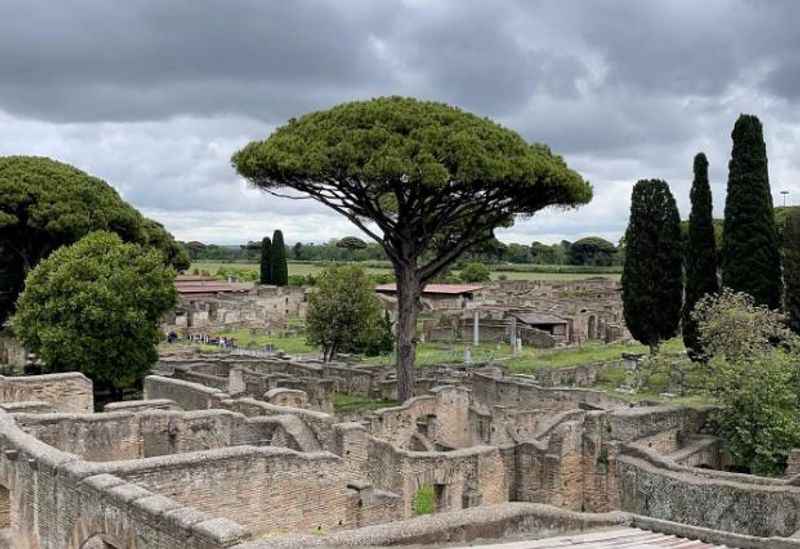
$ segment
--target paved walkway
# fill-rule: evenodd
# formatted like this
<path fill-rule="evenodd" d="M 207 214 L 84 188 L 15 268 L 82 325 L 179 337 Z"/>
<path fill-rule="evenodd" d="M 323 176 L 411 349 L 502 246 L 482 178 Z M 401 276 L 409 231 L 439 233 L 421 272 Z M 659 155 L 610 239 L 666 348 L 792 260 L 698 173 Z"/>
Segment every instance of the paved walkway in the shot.
<path fill-rule="evenodd" d="M 472 546 L 468 549 L 621 549 L 719 549 L 725 547 L 686 539 L 671 535 L 661 534 L 634 528 L 618 528 L 612 530 L 596 531 L 591 533 L 563 536 L 532 541 L 527 541 L 488 545 Z"/>

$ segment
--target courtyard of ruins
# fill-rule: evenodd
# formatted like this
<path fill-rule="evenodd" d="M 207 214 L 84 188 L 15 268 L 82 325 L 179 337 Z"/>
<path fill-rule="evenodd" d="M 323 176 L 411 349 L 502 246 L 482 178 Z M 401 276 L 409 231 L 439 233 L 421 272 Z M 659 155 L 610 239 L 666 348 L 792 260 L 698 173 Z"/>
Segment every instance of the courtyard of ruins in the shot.
<path fill-rule="evenodd" d="M 674 546 L 679 547 L 795 547 L 794 534 L 800 530 L 800 489 L 793 471 L 779 479 L 726 472 L 727 459 L 720 440 L 707 431 L 708 407 L 632 400 L 629 393 L 593 388 L 595 380 L 610 368 L 626 369 L 636 357 L 517 375 L 500 362 L 444 364 L 422 368 L 411 400 L 398 402 L 394 367 L 346 362 L 325 363 L 314 357 L 294 357 L 279 350 L 211 349 L 198 345 L 162 346 L 162 357 L 145 382 L 141 399 L 112 402 L 96 412 L 91 381 L 79 373 L 1 378 L 0 389 L 0 521 L 8 547 L 85 549 L 184 548 L 268 548 L 405 545 L 450 546 L 460 543 L 510 543 L 509 547 L 624 547 Z M 424 305 L 431 314 L 423 331 L 431 339 L 509 341 L 510 329 L 527 345 L 563 346 L 629 337 L 620 328 L 621 307 L 616 282 L 599 279 L 567 283 L 511 282 L 470 289 L 471 295 L 429 295 Z M 276 328 L 303 310 L 303 292 L 264 288 L 234 293 L 192 292 L 166 326 L 188 333 L 242 325 Z M 334 404 L 340 395 L 371 402 L 398 403 L 381 408 L 340 409 Z M 546 326 L 527 326 L 523 320 L 549 320 Z"/>

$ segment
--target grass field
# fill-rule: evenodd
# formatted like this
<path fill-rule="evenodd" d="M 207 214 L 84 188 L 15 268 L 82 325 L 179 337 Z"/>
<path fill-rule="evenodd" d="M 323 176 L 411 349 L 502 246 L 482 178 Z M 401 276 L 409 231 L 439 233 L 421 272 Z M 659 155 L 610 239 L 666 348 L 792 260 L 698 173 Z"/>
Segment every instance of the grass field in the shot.
<path fill-rule="evenodd" d="M 484 344 L 477 347 L 470 346 L 472 362 L 500 361 L 515 373 L 529 373 L 542 368 L 559 368 L 620 359 L 623 352 L 636 353 L 646 353 L 650 351 L 647 347 L 637 343 L 620 343 L 606 344 L 598 342 L 585 344 L 579 347 L 546 350 L 530 348 L 524 348 L 518 356 L 513 356 L 510 345 L 504 344 Z M 417 347 L 417 365 L 421 367 L 444 363 L 463 363 L 465 344 L 461 343 L 454 344 L 424 343 Z M 679 337 L 663 344 L 662 351 L 669 353 L 678 353 L 684 350 L 683 344 Z M 393 355 L 373 358 L 366 358 L 367 363 L 379 365 L 387 365 L 395 363 Z"/>
<path fill-rule="evenodd" d="M 576 273 L 511 271 L 492 271 L 492 278 L 496 280 L 503 276 L 510 280 L 580 280 L 593 277 L 600 277 L 618 280 L 621 276 L 617 273 Z M 198 262 L 191 264 L 190 271 L 197 269 L 201 271 L 206 271 L 214 275 L 220 267 L 256 271 L 260 268 L 257 263 Z M 289 275 L 301 275 L 318 274 L 323 270 L 324 266 L 314 263 L 308 263 L 288 262 Z M 366 271 L 370 274 L 391 274 L 391 269 L 372 266 L 367 266 Z"/>

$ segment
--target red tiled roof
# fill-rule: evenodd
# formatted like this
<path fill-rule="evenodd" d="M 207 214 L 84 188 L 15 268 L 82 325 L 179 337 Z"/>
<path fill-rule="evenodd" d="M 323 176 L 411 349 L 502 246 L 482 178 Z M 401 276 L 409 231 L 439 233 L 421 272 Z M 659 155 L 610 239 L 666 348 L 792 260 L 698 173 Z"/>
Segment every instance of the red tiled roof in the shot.
<path fill-rule="evenodd" d="M 423 291 L 423 294 L 439 294 L 456 295 L 475 292 L 483 288 L 483 286 L 474 284 L 428 284 Z M 378 292 L 387 293 L 397 293 L 396 284 L 392 283 L 393 284 L 385 284 L 376 286 L 375 290 Z"/>

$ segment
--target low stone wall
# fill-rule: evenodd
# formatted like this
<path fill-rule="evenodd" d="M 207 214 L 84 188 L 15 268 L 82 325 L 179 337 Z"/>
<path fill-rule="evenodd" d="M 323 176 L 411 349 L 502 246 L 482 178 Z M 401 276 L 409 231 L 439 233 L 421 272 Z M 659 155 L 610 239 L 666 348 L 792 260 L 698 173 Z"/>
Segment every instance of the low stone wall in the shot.
<path fill-rule="evenodd" d="M 587 389 L 551 388 L 509 378 L 500 379 L 476 373 L 470 377 L 470 385 L 472 389 L 473 401 L 478 405 L 489 409 L 497 405 L 517 408 L 567 410 L 579 408 L 598 409 L 612 409 L 629 407 L 630 403 L 601 391 Z"/>
<path fill-rule="evenodd" d="M 419 488 L 428 485 L 436 490 L 436 511 L 446 511 L 482 505 L 501 503 L 510 500 L 515 465 L 513 447 L 502 449 L 497 447 L 479 446 L 448 452 L 417 452 L 402 450 L 385 441 L 372 437 L 361 425 L 350 423 L 333 426 L 336 433 L 333 448 L 336 453 L 344 458 L 346 468 L 350 475 L 376 488 L 397 494 L 402 500 L 400 517 L 413 517 L 413 499 Z"/>
<path fill-rule="evenodd" d="M 48 403 L 57 411 L 67 413 L 91 413 L 93 409 L 93 389 L 92 382 L 80 372 L 65 373 L 31 376 L 9 377 L 0 376 L 0 402 L 38 401 Z"/>
<path fill-rule="evenodd" d="M 598 375 L 608 369 L 621 366 L 619 361 L 598 363 L 582 365 L 564 368 L 541 368 L 535 371 L 535 375 L 538 383 L 546 387 L 561 386 L 588 387 L 595 385 Z"/>
<path fill-rule="evenodd" d="M 219 403 L 223 400 L 229 398 L 228 394 L 220 390 L 197 383 L 160 376 L 147 376 L 144 381 L 144 400 L 164 399 L 173 401 L 184 410 L 198 410 L 219 407 Z"/>
<path fill-rule="evenodd" d="M 10 415 L 0 414 L 0 484 L 9 498 L 7 521 L 11 526 L 15 549 L 83 549 L 88 540 L 97 536 L 122 549 L 137 547 L 152 549 L 220 549 L 233 546 L 250 538 L 249 534 L 238 525 L 228 520 L 212 517 L 111 475 L 101 473 L 88 467 L 75 456 L 52 448 L 19 429 Z"/>
<path fill-rule="evenodd" d="M 15 372 L 22 372 L 27 362 L 28 354 L 20 340 L 15 337 L 12 333 L 0 329 L 0 367 L 7 368 Z"/>
<path fill-rule="evenodd" d="M 90 414 L 49 414 L 35 415 L 19 414 L 14 417 L 21 429 L 54 448 L 77 455 L 86 461 L 99 462 L 117 461 L 214 449 L 243 444 L 263 444 L 273 438 L 275 427 L 255 419 L 251 420 L 241 415 L 222 410 L 183 412 L 152 410 L 138 413 L 123 412 Z"/>
<path fill-rule="evenodd" d="M 638 446 L 628 445 L 617 459 L 617 464 L 622 510 L 646 516 L 701 527 L 760 537 L 790 537 L 800 529 L 800 488 L 780 479 L 773 479 L 681 466 L 670 460 Z"/>
<path fill-rule="evenodd" d="M 288 449 L 239 447 L 110 464 L 109 472 L 147 490 L 168 496 L 179 503 L 235 521 L 257 536 L 284 531 L 304 532 L 325 531 L 364 526 L 362 510 L 364 506 L 357 490 L 348 488 L 348 476 L 340 458 L 330 453 L 299 453 Z"/>
<path fill-rule="evenodd" d="M 549 506 L 529 503 L 504 503 L 494 505 L 414 518 L 407 520 L 323 536 L 295 536 L 259 541 L 247 544 L 240 549 L 298 549 L 308 547 L 363 547 L 417 545 L 421 546 L 472 542 L 476 540 L 505 539 L 521 536 L 541 538 L 629 524 L 633 519 L 625 513 L 592 514 L 569 512 Z"/>

